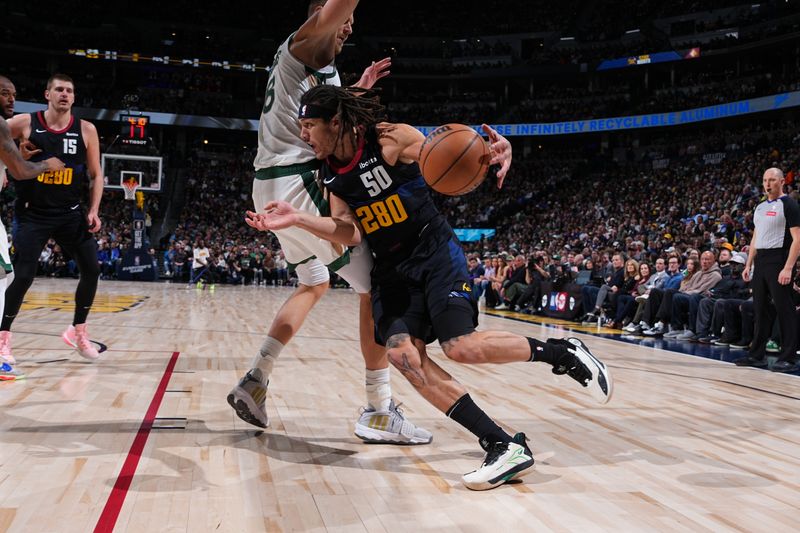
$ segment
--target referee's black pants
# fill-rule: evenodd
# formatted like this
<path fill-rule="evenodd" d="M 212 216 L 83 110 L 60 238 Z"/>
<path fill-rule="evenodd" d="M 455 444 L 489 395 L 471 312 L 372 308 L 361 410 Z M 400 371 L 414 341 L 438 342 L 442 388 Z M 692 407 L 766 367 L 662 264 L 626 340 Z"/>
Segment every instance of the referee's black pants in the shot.
<path fill-rule="evenodd" d="M 776 313 L 782 337 L 779 361 L 795 362 L 798 342 L 797 317 L 792 297 L 792 284 L 782 285 L 778 282 L 778 276 L 785 264 L 788 254 L 788 250 L 778 249 L 759 249 L 754 260 L 754 269 L 751 284 L 753 296 L 755 315 L 755 324 L 754 337 L 750 351 L 751 357 L 764 360 L 766 356 L 766 344 L 772 331 Z M 770 297 L 775 305 L 774 312 L 770 306 Z M 794 279 L 794 269 L 791 277 Z"/>

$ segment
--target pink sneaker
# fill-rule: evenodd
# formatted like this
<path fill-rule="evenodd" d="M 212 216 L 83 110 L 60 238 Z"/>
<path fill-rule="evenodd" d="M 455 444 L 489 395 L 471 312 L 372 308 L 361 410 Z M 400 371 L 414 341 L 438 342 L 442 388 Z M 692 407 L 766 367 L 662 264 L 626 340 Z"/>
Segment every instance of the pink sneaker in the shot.
<path fill-rule="evenodd" d="M 73 326 L 71 325 L 66 329 L 62 335 L 64 342 L 76 349 L 81 356 L 90 360 L 95 360 L 99 358 L 99 354 L 96 348 L 90 341 L 87 330 L 86 323 Z"/>
<path fill-rule="evenodd" d="M 0 359 L 6 362 L 11 365 L 16 364 L 16 361 L 12 354 L 11 349 L 11 339 L 12 335 L 10 331 L 0 331 Z"/>

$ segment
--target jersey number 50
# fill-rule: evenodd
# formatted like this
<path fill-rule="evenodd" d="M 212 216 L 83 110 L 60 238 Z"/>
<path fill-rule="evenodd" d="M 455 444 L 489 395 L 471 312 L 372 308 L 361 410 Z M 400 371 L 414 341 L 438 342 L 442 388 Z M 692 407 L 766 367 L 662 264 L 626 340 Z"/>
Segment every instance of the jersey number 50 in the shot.
<path fill-rule="evenodd" d="M 367 235 L 382 227 L 387 227 L 405 221 L 408 217 L 407 213 L 397 193 L 383 200 L 364 206 L 359 207 L 354 211 Z"/>

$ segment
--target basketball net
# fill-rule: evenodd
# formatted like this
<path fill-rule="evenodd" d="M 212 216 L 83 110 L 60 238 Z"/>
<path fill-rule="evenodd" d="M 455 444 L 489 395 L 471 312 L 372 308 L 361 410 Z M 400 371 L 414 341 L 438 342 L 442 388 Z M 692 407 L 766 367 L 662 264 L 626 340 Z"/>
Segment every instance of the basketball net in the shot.
<path fill-rule="evenodd" d="M 124 191 L 124 195 L 125 200 L 135 201 L 136 197 L 136 192 L 139 186 L 138 180 L 133 179 L 122 182 L 122 186 Z"/>

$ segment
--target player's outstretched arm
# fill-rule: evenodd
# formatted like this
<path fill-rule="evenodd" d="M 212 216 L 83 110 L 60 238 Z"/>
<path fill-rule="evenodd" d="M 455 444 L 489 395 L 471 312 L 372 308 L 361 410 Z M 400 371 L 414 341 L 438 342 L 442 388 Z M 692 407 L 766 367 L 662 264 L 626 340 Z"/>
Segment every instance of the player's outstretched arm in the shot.
<path fill-rule="evenodd" d="M 398 162 L 405 163 L 418 162 L 422 145 L 426 137 L 419 130 L 407 124 L 399 123 L 378 123 L 377 128 L 383 157 L 390 165 L 394 165 Z"/>
<path fill-rule="evenodd" d="M 267 204 L 263 212 L 259 213 L 248 211 L 245 220 L 248 225 L 256 229 L 263 231 L 279 230 L 291 227 L 299 227 L 325 240 L 349 246 L 355 246 L 361 242 L 361 235 L 358 224 L 349 208 L 343 200 L 331 194 L 329 198 L 332 217 L 320 217 L 303 211 L 299 211 L 286 201 L 274 201 Z"/>
<path fill-rule="evenodd" d="M 500 164 L 501 168 L 497 172 L 497 186 L 499 190 L 503 187 L 504 180 L 512 161 L 512 148 L 510 142 L 487 124 L 483 124 L 482 128 L 485 134 L 489 137 L 491 156 L 490 164 Z"/>
<path fill-rule="evenodd" d="M 64 163 L 60 160 L 56 158 L 52 158 L 39 162 L 32 163 L 24 160 L 13 141 L 11 130 L 4 120 L 0 119 L 0 159 L 8 168 L 16 180 L 24 180 L 33 179 L 44 172 L 59 170 L 64 168 Z"/>
<path fill-rule="evenodd" d="M 365 69 L 361 77 L 354 87 L 365 89 L 371 89 L 377 81 L 389 75 L 390 75 L 391 61 L 391 57 L 387 57 L 375 62 L 374 60 L 370 66 Z"/>
<path fill-rule="evenodd" d="M 351 18 L 359 0 L 328 0 L 322 7 L 317 9 L 306 21 L 293 36 L 290 50 L 293 56 L 308 66 L 317 69 L 324 67 L 331 63 L 336 55 L 337 35 L 341 27 Z"/>

